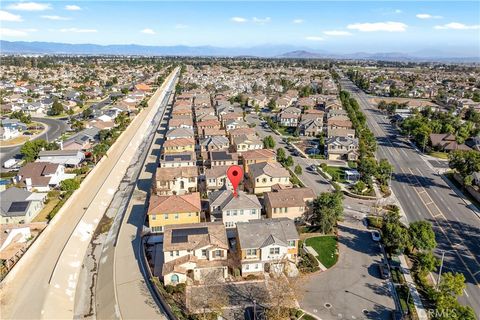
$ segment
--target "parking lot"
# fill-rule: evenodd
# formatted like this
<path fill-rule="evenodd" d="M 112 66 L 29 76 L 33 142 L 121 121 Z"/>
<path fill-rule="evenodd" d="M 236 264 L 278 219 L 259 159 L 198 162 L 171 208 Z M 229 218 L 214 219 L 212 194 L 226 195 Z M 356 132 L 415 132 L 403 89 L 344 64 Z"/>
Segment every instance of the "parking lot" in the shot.
<path fill-rule="evenodd" d="M 361 221 L 347 217 L 339 227 L 339 248 L 340 254 L 338 263 L 327 271 L 306 276 L 300 281 L 304 282 L 301 286 L 303 290 L 299 297 L 301 307 L 320 319 L 390 319 L 391 314 L 395 309 L 395 304 L 390 291 L 390 282 L 381 278 L 379 264 L 382 260 L 381 252 L 378 243 L 373 241 L 370 233 Z"/>

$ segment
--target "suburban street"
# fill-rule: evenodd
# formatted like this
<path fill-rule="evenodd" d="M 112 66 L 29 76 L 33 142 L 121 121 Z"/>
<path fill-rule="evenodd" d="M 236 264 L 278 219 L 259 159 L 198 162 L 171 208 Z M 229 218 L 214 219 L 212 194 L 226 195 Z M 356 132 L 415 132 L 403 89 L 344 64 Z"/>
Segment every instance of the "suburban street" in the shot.
<path fill-rule="evenodd" d="M 378 146 L 377 159 L 387 158 L 394 167 L 394 172 L 392 180 L 392 188 L 409 221 L 426 220 L 432 222 L 435 231 L 439 249 L 436 253 L 440 256 L 445 249 L 445 261 L 443 272 L 450 271 L 462 272 L 465 276 L 467 286 L 463 296 L 459 299 L 461 303 L 468 304 L 475 310 L 476 314 L 480 314 L 480 217 L 478 213 L 478 209 L 468 204 L 444 181 L 445 177 L 442 177 L 429 161 L 405 139 L 400 137 L 400 133 L 389 123 L 389 119 L 370 103 L 368 96 L 357 88 L 352 82 L 345 78 L 340 81 L 343 90 L 349 91 L 352 97 L 357 100 L 367 117 L 368 125 L 377 138 Z"/>
<path fill-rule="evenodd" d="M 78 278 L 85 252 L 93 232 L 101 217 L 109 205 L 128 167 L 133 160 L 137 150 L 145 139 L 145 133 L 153 124 L 152 120 L 159 111 L 164 95 L 165 88 L 161 87 L 149 102 L 149 107 L 139 114 L 132 122 L 112 147 L 83 182 L 81 186 L 64 205 L 51 222 L 47 229 L 43 232 L 2 283 L 2 318 L 9 319 L 34 319 L 73 318 L 75 296 Z M 168 81 L 174 81 L 172 77 Z"/>
<path fill-rule="evenodd" d="M 42 139 L 47 140 L 48 136 L 48 141 L 52 141 L 56 139 L 62 135 L 66 131 L 67 127 L 65 121 L 54 119 L 48 118 L 44 118 L 32 117 L 32 121 L 39 122 L 47 126 L 47 131 L 34 138 L 34 140 L 38 139 Z M 0 165 L 2 165 L 0 171 L 2 172 L 6 171 L 3 167 L 3 163 L 7 160 L 11 158 L 20 158 L 20 153 L 19 153 L 21 146 L 14 146 L 12 147 L 4 147 L 0 148 Z"/>

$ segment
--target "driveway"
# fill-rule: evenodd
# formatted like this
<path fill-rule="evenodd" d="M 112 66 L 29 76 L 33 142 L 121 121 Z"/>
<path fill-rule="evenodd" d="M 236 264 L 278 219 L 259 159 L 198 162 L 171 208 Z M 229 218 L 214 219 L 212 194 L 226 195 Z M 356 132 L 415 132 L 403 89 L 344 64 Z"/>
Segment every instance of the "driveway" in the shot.
<path fill-rule="evenodd" d="M 360 221 L 353 218 L 346 217 L 345 221 L 339 227 L 339 245 L 340 255 L 338 263 L 327 271 L 306 276 L 302 280 L 301 291 L 299 295 L 299 301 L 302 308 L 321 319 L 390 319 L 390 314 L 396 307 L 390 291 L 390 282 L 381 279 L 377 264 L 381 261 L 381 254 L 380 247 L 371 238 L 370 233 Z"/>

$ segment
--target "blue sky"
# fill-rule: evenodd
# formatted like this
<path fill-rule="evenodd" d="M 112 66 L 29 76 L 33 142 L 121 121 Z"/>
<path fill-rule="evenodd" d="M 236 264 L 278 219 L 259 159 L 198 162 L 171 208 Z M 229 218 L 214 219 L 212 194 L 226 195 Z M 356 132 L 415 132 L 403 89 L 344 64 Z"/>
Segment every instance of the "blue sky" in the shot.
<path fill-rule="evenodd" d="M 131 1 L 25 1 L 19 2 L 1 1 L 0 17 L 1 39 L 6 40 L 66 42 L 71 43 L 169 45 L 207 45 L 229 47 L 241 46 L 245 47 L 268 44 L 291 45 L 337 53 L 366 52 L 446 52 L 458 55 L 480 55 L 480 1 L 461 2 L 407 1 L 400 2 L 388 1 L 352 1 L 266 2 L 246 1 L 242 2 L 224 1 L 203 2 Z"/>

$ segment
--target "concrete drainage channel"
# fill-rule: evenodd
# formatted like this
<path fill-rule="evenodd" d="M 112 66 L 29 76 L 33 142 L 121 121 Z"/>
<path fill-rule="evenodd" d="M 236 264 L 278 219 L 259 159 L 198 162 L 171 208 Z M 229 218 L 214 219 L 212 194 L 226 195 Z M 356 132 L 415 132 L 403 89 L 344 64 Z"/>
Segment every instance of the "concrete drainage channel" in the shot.
<path fill-rule="evenodd" d="M 105 251 L 113 247 L 126 210 L 130 199 L 133 193 L 139 175 L 151 145 L 154 141 L 156 131 L 160 125 L 164 115 L 162 109 L 152 121 L 148 133 L 149 138 L 144 140 L 135 155 L 127 170 L 127 171 L 115 193 L 108 209 L 98 225 L 83 262 L 83 266 L 78 284 L 74 316 L 84 318 L 95 318 L 96 310 L 96 301 L 95 294 L 98 278 L 99 267 L 98 262 L 100 258 L 104 260 Z M 162 101 L 165 105 L 164 109 L 167 108 L 166 103 Z M 170 95 L 166 95 L 168 101 Z M 114 290 L 112 282 L 112 290 Z"/>

